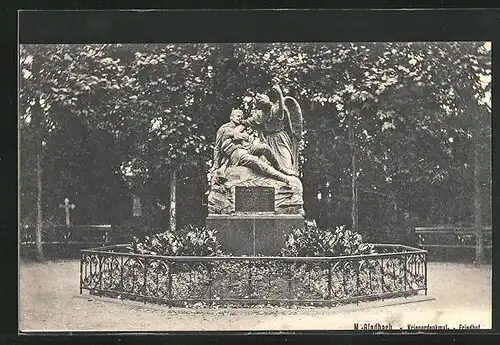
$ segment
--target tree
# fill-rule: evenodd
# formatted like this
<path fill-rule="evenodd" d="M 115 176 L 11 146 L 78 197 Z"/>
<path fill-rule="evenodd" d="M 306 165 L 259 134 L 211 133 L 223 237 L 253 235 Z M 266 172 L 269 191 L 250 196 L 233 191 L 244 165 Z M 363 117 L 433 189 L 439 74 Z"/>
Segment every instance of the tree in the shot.
<path fill-rule="evenodd" d="M 63 45 L 22 47 L 21 56 L 22 73 L 21 112 L 23 119 L 28 119 L 34 110 L 29 107 L 38 89 L 43 100 L 44 138 L 50 138 L 70 115 L 91 133 L 105 132 L 112 138 L 121 176 L 131 189 L 148 187 L 162 204 L 171 204 L 172 176 L 176 176 L 176 200 L 181 204 L 202 206 L 203 193 L 208 187 L 206 172 L 211 165 L 213 143 L 216 129 L 227 120 L 231 108 L 238 107 L 248 111 L 252 108 L 252 93 L 268 91 L 274 77 L 280 78 L 285 93 L 299 99 L 306 119 L 302 170 L 306 209 L 313 214 L 321 209 L 311 206 L 319 191 L 325 196 L 322 203 L 329 202 L 328 221 L 344 222 L 339 213 L 353 213 L 353 222 L 373 225 L 384 204 L 389 207 L 396 223 L 404 210 L 418 211 L 431 204 L 441 217 L 429 220 L 467 219 L 466 207 L 445 205 L 446 198 L 468 197 L 476 185 L 477 209 L 485 209 L 481 196 L 487 188 L 490 174 L 484 167 L 487 156 L 490 108 L 487 104 L 491 88 L 491 59 L 481 43 L 353 43 L 331 44 L 315 43 L 231 44 Z M 41 84 L 35 88 L 30 67 L 34 55 L 47 67 L 39 73 Z M 366 216 L 369 196 L 376 196 L 383 200 L 372 218 Z M 421 213 L 424 218 L 434 217 L 430 208 Z M 355 156 L 346 153 L 355 141 Z M 34 124 L 26 124 L 26 133 L 30 133 Z M 482 153 L 474 165 L 474 152 Z M 170 193 L 163 192 L 167 184 L 171 184 Z M 475 123 L 480 134 L 471 127 Z M 202 220 L 204 214 L 195 214 Z"/>
<path fill-rule="evenodd" d="M 34 108 L 29 106 L 39 99 L 43 100 L 44 108 L 42 123 L 44 128 L 42 142 L 52 137 L 68 116 L 73 116 L 92 133 L 104 131 L 112 135 L 122 161 L 120 172 L 131 189 L 143 187 L 155 180 L 168 179 L 182 163 L 191 164 L 191 159 L 209 149 L 204 136 L 196 132 L 197 124 L 193 121 L 194 99 L 208 92 L 200 86 L 210 83 L 213 74 L 210 67 L 205 65 L 205 56 L 214 50 L 214 46 L 168 45 L 49 45 L 45 46 L 21 46 L 21 64 L 23 79 L 21 87 L 21 119 L 27 131 L 36 130 L 30 123 Z M 39 61 L 45 67 L 38 72 L 32 69 L 33 60 Z"/>
<path fill-rule="evenodd" d="M 35 168 L 36 174 L 36 227 L 35 235 L 36 251 L 37 260 L 41 261 L 44 259 L 42 243 L 43 222 L 42 207 L 42 166 L 43 144 L 42 140 L 44 127 L 43 111 L 42 107 L 44 103 L 44 99 L 40 95 L 40 91 L 35 89 L 32 95 L 34 99 L 30 103 L 33 108 L 33 121 L 36 134 L 34 138 L 34 150 L 36 158 L 36 164 Z M 32 64 L 32 71 L 37 75 L 41 69 L 41 62 L 37 58 L 28 62 Z M 34 81 L 35 88 L 41 84 L 40 79 L 35 76 Z M 27 73 L 23 69 L 24 76 L 29 77 Z"/>

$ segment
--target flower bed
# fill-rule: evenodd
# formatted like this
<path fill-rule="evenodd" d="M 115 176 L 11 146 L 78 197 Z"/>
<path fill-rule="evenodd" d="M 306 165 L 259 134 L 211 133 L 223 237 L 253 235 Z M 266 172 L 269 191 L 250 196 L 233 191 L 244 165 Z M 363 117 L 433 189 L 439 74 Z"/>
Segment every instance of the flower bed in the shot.
<path fill-rule="evenodd" d="M 94 294 L 179 305 L 198 303 L 231 305 L 266 304 L 336 304 L 416 294 L 421 291 L 427 292 L 427 270 L 426 251 L 400 245 L 366 244 L 370 249 L 370 254 L 331 256 L 236 257 L 219 255 L 211 256 L 170 256 L 132 253 L 130 245 L 116 245 L 81 251 L 80 291 L 87 290 Z"/>

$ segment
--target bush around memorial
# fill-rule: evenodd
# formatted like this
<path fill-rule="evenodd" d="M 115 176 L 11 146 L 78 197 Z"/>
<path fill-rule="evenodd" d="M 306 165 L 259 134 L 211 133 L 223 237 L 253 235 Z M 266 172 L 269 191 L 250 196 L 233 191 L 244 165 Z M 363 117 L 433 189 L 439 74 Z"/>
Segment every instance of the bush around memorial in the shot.
<path fill-rule="evenodd" d="M 279 256 L 290 257 L 330 257 L 352 255 L 374 254 L 375 250 L 372 245 L 363 243 L 361 235 L 348 229 L 344 226 L 326 229 L 321 229 L 317 227 L 310 226 L 292 229 Z M 175 231 L 167 231 L 141 238 L 134 237 L 132 249 L 133 253 L 142 254 L 168 256 L 232 256 L 232 253 L 223 252 L 215 230 L 209 230 L 204 227 L 197 227 L 190 225 Z"/>
<path fill-rule="evenodd" d="M 349 230 L 344 226 L 338 226 L 333 229 L 322 229 L 313 226 L 311 227 L 293 229 L 286 241 L 285 246 L 281 253 L 282 256 L 297 257 L 330 257 L 351 255 L 375 254 L 374 246 L 362 242 L 362 236 L 358 233 Z"/>
<path fill-rule="evenodd" d="M 204 227 L 197 227 L 189 225 L 176 231 L 172 231 L 168 230 L 151 236 L 145 236 L 142 240 L 134 236 L 132 249 L 134 253 L 141 254 L 168 256 L 207 256 L 222 255 L 219 243 L 216 236 L 217 232 L 213 230 L 208 230 Z"/>

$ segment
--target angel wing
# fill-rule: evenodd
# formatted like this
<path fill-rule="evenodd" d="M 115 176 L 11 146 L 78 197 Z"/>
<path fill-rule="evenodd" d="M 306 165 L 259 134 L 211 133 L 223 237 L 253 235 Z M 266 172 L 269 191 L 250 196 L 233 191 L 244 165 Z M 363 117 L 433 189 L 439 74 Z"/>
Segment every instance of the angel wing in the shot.
<path fill-rule="evenodd" d="M 289 124 L 290 134 L 298 140 L 300 141 L 302 139 L 303 127 L 303 120 L 302 111 L 300 106 L 298 102 L 293 97 L 287 96 L 284 99 L 285 106 L 287 109 Z"/>
<path fill-rule="evenodd" d="M 288 121 L 289 132 L 292 143 L 291 151 L 292 153 L 293 166 L 295 171 L 299 171 L 299 145 L 302 140 L 303 136 L 303 120 L 302 111 L 300 106 L 298 102 L 293 97 L 287 96 L 284 99 Z"/>

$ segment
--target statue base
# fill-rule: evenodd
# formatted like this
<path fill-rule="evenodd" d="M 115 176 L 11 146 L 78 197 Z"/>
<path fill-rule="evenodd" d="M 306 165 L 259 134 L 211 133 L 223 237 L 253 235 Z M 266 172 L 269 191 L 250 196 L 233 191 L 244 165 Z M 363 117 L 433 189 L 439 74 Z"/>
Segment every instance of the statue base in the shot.
<path fill-rule="evenodd" d="M 210 230 L 216 230 L 218 239 L 221 243 L 223 251 L 235 255 L 259 255 L 274 256 L 279 254 L 285 244 L 287 234 L 294 228 L 300 228 L 304 227 L 304 216 L 297 214 L 253 213 L 234 213 L 232 214 L 209 214 L 206 220 L 206 228 Z"/>
<path fill-rule="evenodd" d="M 275 192 L 274 203 L 274 211 L 279 214 L 293 214 L 304 215 L 303 202 L 302 193 L 303 195 L 303 188 L 300 179 L 296 177 L 290 177 L 291 181 L 290 186 L 283 182 L 259 175 L 248 168 L 240 166 L 232 166 L 227 169 L 225 173 L 227 181 L 222 184 L 212 183 L 210 192 L 208 196 L 208 208 L 209 214 L 230 214 L 240 211 L 236 206 L 235 197 L 235 187 L 273 187 Z"/>

